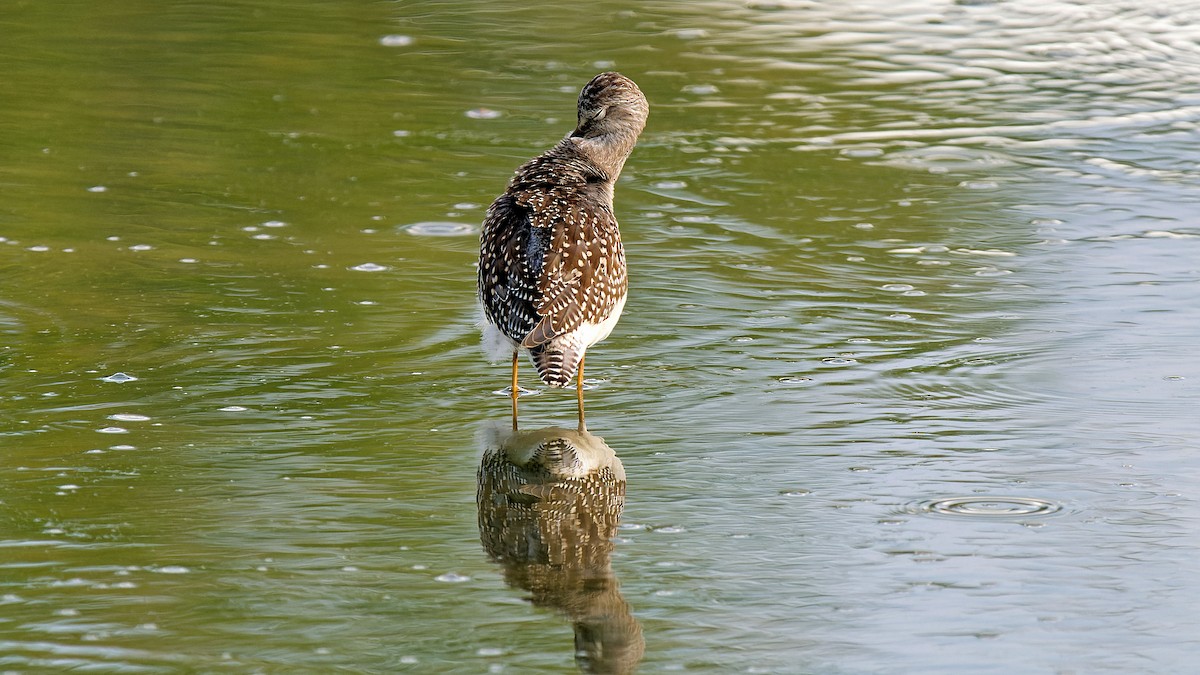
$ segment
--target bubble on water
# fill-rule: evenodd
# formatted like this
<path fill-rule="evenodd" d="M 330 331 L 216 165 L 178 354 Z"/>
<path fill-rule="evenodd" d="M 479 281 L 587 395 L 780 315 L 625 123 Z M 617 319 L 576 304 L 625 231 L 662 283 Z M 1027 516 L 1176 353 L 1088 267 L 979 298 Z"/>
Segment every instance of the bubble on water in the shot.
<path fill-rule="evenodd" d="M 882 156 L 884 152 L 882 148 L 874 147 L 863 147 L 861 148 L 849 148 L 843 149 L 840 153 L 842 156 L 854 158 L 869 158 Z"/>
<path fill-rule="evenodd" d="M 231 405 L 224 407 L 220 408 L 219 411 L 226 412 L 243 412 L 248 410 L 248 408 L 242 406 L 236 405 Z"/>
<path fill-rule="evenodd" d="M 806 496 L 811 494 L 811 490 L 803 488 L 795 488 L 793 489 L 788 489 L 782 490 L 778 493 L 783 496 Z"/>
<path fill-rule="evenodd" d="M 894 313 L 886 317 L 892 320 L 904 321 L 908 321 L 914 319 L 911 315 L 904 313 Z"/>
<path fill-rule="evenodd" d="M 990 519 L 1013 519 L 1052 515 L 1061 511 L 1064 506 L 1054 501 L 1038 498 L 997 496 L 970 496 L 966 497 L 950 497 L 918 502 L 908 507 L 910 512 L 944 516 Z"/>
<path fill-rule="evenodd" d="M 164 574 L 188 574 L 191 570 L 187 567 L 179 565 L 166 565 L 161 567 L 153 568 L 151 571 Z"/>
<path fill-rule="evenodd" d="M 78 490 L 80 486 L 73 484 L 66 484 L 58 486 L 58 490 Z"/>
<path fill-rule="evenodd" d="M 692 40 L 702 38 L 708 36 L 708 31 L 698 28 L 691 28 L 687 29 L 678 29 L 671 32 L 676 37 L 683 40 Z"/>
<path fill-rule="evenodd" d="M 699 95 L 710 95 L 719 93 L 719 89 L 715 85 L 709 84 L 694 84 L 684 86 L 682 90 L 684 92 Z"/>
<path fill-rule="evenodd" d="M 401 229 L 412 235 L 446 237 L 472 235 L 476 231 L 474 225 L 448 221 L 427 221 L 401 226 Z"/>
<path fill-rule="evenodd" d="M 350 270 L 368 272 L 379 272 L 391 269 L 387 266 L 369 262 L 367 263 L 363 263 L 349 268 Z"/>
<path fill-rule="evenodd" d="M 419 663 L 419 658 L 410 655 L 400 656 L 399 662 L 408 665 L 415 664 Z"/>
<path fill-rule="evenodd" d="M 134 251 L 144 251 L 153 250 L 153 246 L 146 244 L 137 244 L 129 247 L 129 250 Z"/>
<path fill-rule="evenodd" d="M 994 189 L 999 187 L 999 183 L 995 181 L 981 180 L 969 180 L 960 182 L 959 186 L 967 189 L 978 190 Z"/>
<path fill-rule="evenodd" d="M 1167 381 L 1182 381 L 1186 379 L 1184 376 L 1174 375 L 1169 376 L 1165 376 L 1163 379 Z"/>
<path fill-rule="evenodd" d="M 106 192 L 108 188 L 102 185 L 95 185 L 97 186 L 92 186 L 86 189 L 88 192 L 97 193 L 102 193 Z"/>
<path fill-rule="evenodd" d="M 681 189 L 686 188 L 688 184 L 686 182 L 679 180 L 666 180 L 653 183 L 652 187 L 659 189 Z"/>
<path fill-rule="evenodd" d="M 193 264 L 198 263 L 198 260 L 193 258 L 181 258 L 178 262 L 186 264 Z"/>
<path fill-rule="evenodd" d="M 151 419 L 149 416 L 131 413 L 118 413 L 108 416 L 108 419 L 119 421 L 147 421 Z"/>
<path fill-rule="evenodd" d="M 482 119 L 487 120 L 499 118 L 502 114 L 500 111 L 495 110 L 484 107 L 479 107 L 466 111 L 465 115 L 470 118 L 475 119 Z"/>
<path fill-rule="evenodd" d="M 50 246 L 40 245 L 33 246 L 29 246 L 27 250 L 35 252 L 46 252 L 50 250 Z"/>
<path fill-rule="evenodd" d="M 275 235 L 270 234 L 266 233 L 261 233 L 259 234 L 252 235 L 251 239 L 260 240 L 272 240 L 276 238 Z"/>
<path fill-rule="evenodd" d="M 909 291 L 914 289 L 913 285 L 895 283 L 893 284 L 886 284 L 880 287 L 881 290 L 898 292 Z"/>
<path fill-rule="evenodd" d="M 751 342 L 755 339 L 753 337 L 745 336 L 736 336 L 732 338 L 731 337 L 730 341 L 736 343 L 746 343 Z"/>
<path fill-rule="evenodd" d="M 841 357 L 828 357 L 821 359 L 823 363 L 834 365 L 850 365 L 858 363 L 856 359 Z"/>
<path fill-rule="evenodd" d="M 672 534 L 682 533 L 687 531 L 685 527 L 674 525 L 667 525 L 665 526 L 656 526 L 648 529 L 654 532 Z"/>
<path fill-rule="evenodd" d="M 468 210 L 477 209 L 481 207 L 481 205 L 476 203 L 468 202 L 460 202 L 453 205 L 453 208 L 461 210 Z"/>
<path fill-rule="evenodd" d="M 865 222 L 860 223 L 856 223 L 853 227 L 857 229 L 864 230 L 870 230 L 875 228 L 874 224 Z"/>
<path fill-rule="evenodd" d="M 413 39 L 411 36 L 399 34 L 392 34 L 383 36 L 379 40 L 379 44 L 386 47 L 402 47 L 409 46 L 413 43 Z"/>
<path fill-rule="evenodd" d="M 120 444 L 118 445 L 110 446 L 108 450 L 121 451 L 135 450 L 136 446 L 125 444 Z"/>
<path fill-rule="evenodd" d="M 1190 239 L 1200 237 L 1200 234 L 1192 233 L 1154 230 L 1143 232 L 1143 237 L 1148 238 Z"/>
<path fill-rule="evenodd" d="M 278 220 L 269 220 L 271 221 L 266 221 L 260 224 L 264 227 L 271 228 L 280 228 L 285 227 L 289 224 L 287 222 Z"/>
<path fill-rule="evenodd" d="M 115 426 L 109 426 L 97 430 L 98 433 L 111 434 L 123 434 L 128 433 L 128 430 L 124 428 Z"/>
<path fill-rule="evenodd" d="M 812 382 L 812 378 L 801 376 L 787 376 L 783 377 L 779 377 L 777 381 L 784 384 L 806 384 Z"/>
<path fill-rule="evenodd" d="M 1004 276 L 1012 273 L 1011 270 L 989 266 L 989 267 L 976 268 L 973 273 L 975 276 L 986 277 L 991 277 Z"/>
<path fill-rule="evenodd" d="M 873 341 L 869 338 L 861 337 L 855 337 L 851 338 L 848 338 L 847 341 L 849 343 L 861 344 L 862 343 L 869 343 Z"/>
<path fill-rule="evenodd" d="M 980 249 L 958 248 L 953 250 L 954 254 L 983 256 L 1006 257 L 1015 257 L 1017 253 L 1002 250 L 990 249 Z"/>
<path fill-rule="evenodd" d="M 452 572 L 448 572 L 435 577 L 436 581 L 448 583 L 460 583 L 470 581 L 470 577 Z"/>

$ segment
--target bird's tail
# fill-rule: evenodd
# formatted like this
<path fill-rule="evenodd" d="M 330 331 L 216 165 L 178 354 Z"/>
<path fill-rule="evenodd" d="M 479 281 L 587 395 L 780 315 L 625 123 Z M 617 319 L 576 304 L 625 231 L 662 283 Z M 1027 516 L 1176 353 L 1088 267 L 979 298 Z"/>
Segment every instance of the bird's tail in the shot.
<path fill-rule="evenodd" d="M 554 342 L 535 346 L 529 350 L 531 359 L 543 382 L 552 387 L 565 387 L 569 385 L 575 375 L 584 354 L 582 350 L 573 345 Z"/>

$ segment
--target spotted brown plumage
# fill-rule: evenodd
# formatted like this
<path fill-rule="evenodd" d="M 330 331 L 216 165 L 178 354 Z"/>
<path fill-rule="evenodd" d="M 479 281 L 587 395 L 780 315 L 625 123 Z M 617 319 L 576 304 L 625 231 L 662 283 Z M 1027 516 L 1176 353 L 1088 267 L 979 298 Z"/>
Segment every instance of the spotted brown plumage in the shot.
<path fill-rule="evenodd" d="M 493 356 L 527 349 L 542 380 L 550 386 L 565 387 L 580 368 L 586 349 L 609 335 L 623 308 L 627 291 L 626 262 L 612 203 L 614 185 L 645 124 L 649 105 L 635 83 L 618 73 L 608 72 L 595 76 L 579 94 L 577 128 L 550 149 L 519 167 L 504 193 L 491 204 L 483 223 L 477 288 L 483 309 L 485 341 L 493 344 Z"/>

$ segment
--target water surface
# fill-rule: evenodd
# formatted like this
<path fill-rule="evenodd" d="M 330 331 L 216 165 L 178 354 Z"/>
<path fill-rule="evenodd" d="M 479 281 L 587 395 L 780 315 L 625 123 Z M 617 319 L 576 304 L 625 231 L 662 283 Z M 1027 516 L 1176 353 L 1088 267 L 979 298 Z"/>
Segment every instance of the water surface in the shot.
<path fill-rule="evenodd" d="M 651 121 L 616 191 L 631 272 L 631 296 L 618 330 L 589 356 L 588 428 L 623 464 L 626 484 L 617 535 L 599 575 L 623 625 L 642 632 L 641 672 L 947 673 L 1190 672 L 1196 651 L 1199 360 L 1200 206 L 1200 14 L 1189 4 L 1018 2 L 602 2 L 583 12 L 571 3 L 344 4 L 20 3 L 5 14 L 0 60 L 0 269 L 0 669 L 16 672 L 560 672 L 604 666 L 575 656 L 579 613 L 538 599 L 481 540 L 477 472 L 507 420 L 507 369 L 479 356 L 473 296 L 477 222 L 514 167 L 570 130 L 577 89 L 598 70 L 617 69 L 637 80 L 652 103 Z M 522 428 L 532 432 L 573 422 L 573 395 L 546 390 L 522 400 Z"/>

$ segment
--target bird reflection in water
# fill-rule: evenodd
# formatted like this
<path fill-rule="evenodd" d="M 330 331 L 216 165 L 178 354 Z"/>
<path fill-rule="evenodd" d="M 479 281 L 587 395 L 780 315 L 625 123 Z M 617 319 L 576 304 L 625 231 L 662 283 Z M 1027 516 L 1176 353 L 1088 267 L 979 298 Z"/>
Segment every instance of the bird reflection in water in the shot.
<path fill-rule="evenodd" d="M 610 561 L 625 494 L 624 466 L 609 446 L 588 431 L 553 427 L 521 432 L 490 426 L 484 430 L 485 451 L 478 472 L 477 506 L 481 541 L 490 558 L 503 565 L 507 584 L 529 592 L 533 605 L 561 610 L 572 624 L 575 635 L 575 659 L 581 670 L 588 673 L 631 673 L 645 652 L 642 630 L 620 592 Z"/>

